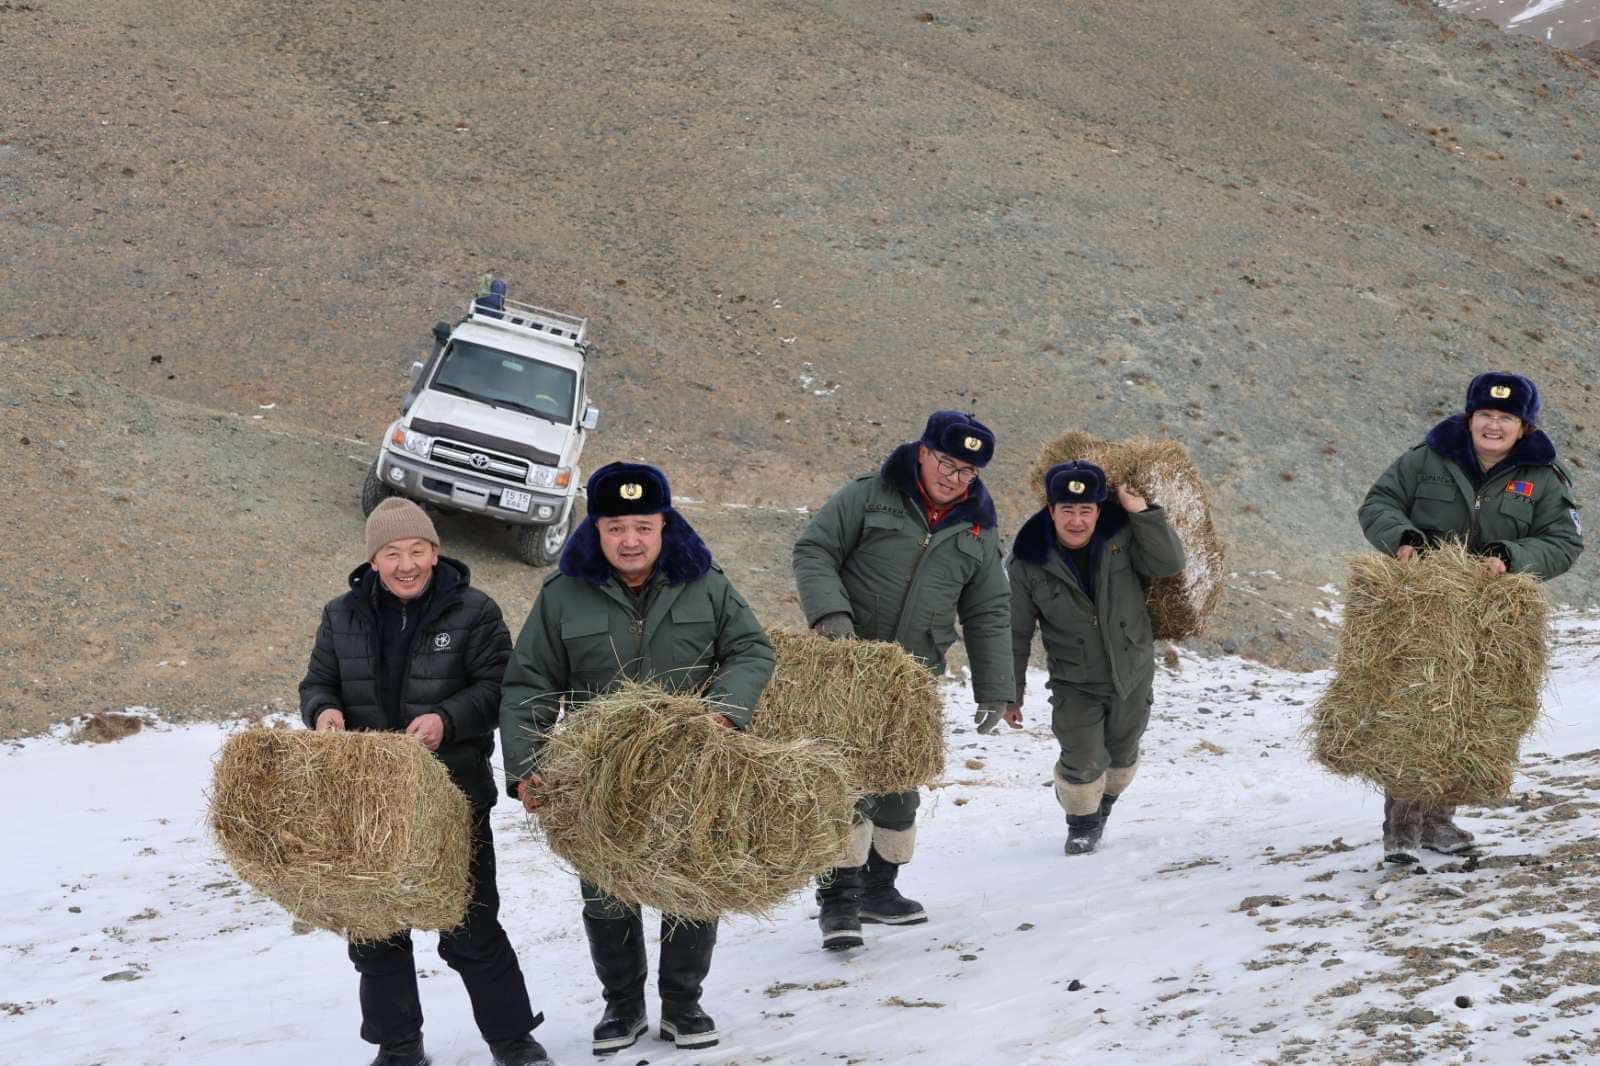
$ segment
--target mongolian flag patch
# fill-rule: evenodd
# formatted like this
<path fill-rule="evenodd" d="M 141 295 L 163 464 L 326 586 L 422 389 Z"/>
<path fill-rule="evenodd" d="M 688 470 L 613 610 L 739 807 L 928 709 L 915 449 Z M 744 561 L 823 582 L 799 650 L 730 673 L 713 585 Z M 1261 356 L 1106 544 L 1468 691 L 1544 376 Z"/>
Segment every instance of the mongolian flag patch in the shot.
<path fill-rule="evenodd" d="M 1523 480 L 1518 480 L 1509 482 L 1506 487 L 1506 491 L 1526 498 L 1531 498 L 1534 494 L 1534 482 Z"/>

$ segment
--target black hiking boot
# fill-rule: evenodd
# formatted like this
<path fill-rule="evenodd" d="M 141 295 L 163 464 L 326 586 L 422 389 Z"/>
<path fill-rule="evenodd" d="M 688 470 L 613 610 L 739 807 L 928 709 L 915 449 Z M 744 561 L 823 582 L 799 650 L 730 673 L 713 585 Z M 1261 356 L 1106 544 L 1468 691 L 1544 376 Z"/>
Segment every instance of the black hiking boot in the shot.
<path fill-rule="evenodd" d="M 648 1029 L 648 1022 L 643 998 L 636 1001 L 607 1003 L 601 1019 L 594 1027 L 592 1037 L 592 1050 L 598 1056 L 608 1055 L 632 1046 Z"/>
<path fill-rule="evenodd" d="M 928 916 L 920 903 L 905 897 L 897 890 L 895 883 L 900 866 L 882 858 L 875 847 L 870 850 L 867 864 L 861 868 L 862 893 L 860 898 L 859 921 L 864 924 L 912 925 L 928 922 Z"/>
<path fill-rule="evenodd" d="M 633 1045 L 648 1028 L 644 999 L 644 987 L 647 975 L 647 962 L 642 922 L 637 913 L 614 918 L 596 918 L 585 912 L 583 918 L 592 960 L 601 983 L 606 1004 L 601 1020 L 594 1026 L 592 1049 L 595 1055 L 608 1055 Z"/>
<path fill-rule="evenodd" d="M 512 1040 L 490 1042 L 489 1045 L 495 1066 L 550 1066 L 551 1061 L 546 1050 L 529 1034 Z"/>
<path fill-rule="evenodd" d="M 818 921 L 825 949 L 833 952 L 862 947 L 861 923 L 862 867 L 843 867 L 836 868 L 826 875 L 815 893 L 820 910 Z"/>
<path fill-rule="evenodd" d="M 1100 813 L 1086 815 L 1067 815 L 1068 835 L 1064 848 L 1064 853 L 1069 856 L 1093 853 L 1102 835 L 1103 825 Z"/>
<path fill-rule="evenodd" d="M 704 979 L 708 973 L 717 936 L 717 922 L 689 921 L 662 917 L 661 952 L 658 983 L 662 1000 L 659 1038 L 672 1041 L 679 1049 L 711 1047 L 719 1042 L 713 1019 L 702 1010 L 699 1003 Z"/>
<path fill-rule="evenodd" d="M 678 1049 L 704 1048 L 716 1045 L 720 1040 L 713 1019 L 696 1004 L 670 1006 L 663 1003 L 659 1035 L 660 1039 L 673 1042 Z"/>
<path fill-rule="evenodd" d="M 423 1048 L 422 1039 L 419 1037 L 413 1040 L 380 1045 L 378 1054 L 372 1061 L 371 1066 L 429 1066 L 430 1061 Z"/>

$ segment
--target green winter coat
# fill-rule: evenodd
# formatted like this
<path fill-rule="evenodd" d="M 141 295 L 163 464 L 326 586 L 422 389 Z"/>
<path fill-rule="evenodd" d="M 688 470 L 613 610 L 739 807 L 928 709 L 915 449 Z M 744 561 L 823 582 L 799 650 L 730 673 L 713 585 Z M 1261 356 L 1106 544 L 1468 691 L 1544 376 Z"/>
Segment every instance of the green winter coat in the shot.
<path fill-rule="evenodd" d="M 701 693 L 743 729 L 774 668 L 774 652 L 753 612 L 722 572 L 707 559 L 703 573 L 685 580 L 668 583 L 659 570 L 638 603 L 613 575 L 599 582 L 559 571 L 547 578 L 516 641 L 501 690 L 500 725 L 508 788 L 536 769 L 547 731 L 556 723 L 564 701 L 569 713 L 623 681 L 652 681 L 671 691 Z"/>
<path fill-rule="evenodd" d="M 1129 514 L 1114 502 L 1104 504 L 1091 549 L 1095 594 L 1092 601 L 1056 546 L 1058 542 L 1048 508 L 1035 513 L 1017 534 L 1010 563 L 1012 649 L 1016 682 L 1013 701 L 1021 703 L 1035 627 L 1040 629 L 1052 684 L 1112 684 L 1123 700 L 1152 684 L 1154 673 L 1153 633 L 1140 577 L 1157 578 L 1178 574 L 1185 568 L 1185 550 L 1161 508 L 1151 504 L 1144 512 Z"/>
<path fill-rule="evenodd" d="M 994 506 L 979 479 L 972 482 L 967 496 L 931 531 L 916 486 L 916 444 L 898 447 L 879 474 L 860 478 L 835 493 L 812 519 L 793 549 L 793 567 L 801 603 L 808 625 L 835 611 L 848 613 L 859 638 L 895 642 L 927 663 L 935 674 L 944 672 L 946 651 L 959 638 L 955 625 L 959 617 L 971 667 L 976 702 L 1009 702 L 1014 688 L 1009 642 L 1009 592 L 1002 561 Z"/>
<path fill-rule="evenodd" d="M 1374 547 L 1392 556 L 1404 542 L 1426 547 L 1447 538 L 1462 539 L 1472 553 L 1500 555 L 1512 573 L 1530 573 L 1545 580 L 1567 572 L 1582 551 L 1581 519 L 1570 476 L 1557 459 L 1555 447 L 1546 434 L 1535 429 L 1519 443 L 1508 458 L 1475 485 L 1473 475 L 1478 469 L 1464 415 L 1456 415 L 1435 426 L 1425 441 L 1400 456 L 1370 489 L 1357 513 L 1365 536 Z"/>

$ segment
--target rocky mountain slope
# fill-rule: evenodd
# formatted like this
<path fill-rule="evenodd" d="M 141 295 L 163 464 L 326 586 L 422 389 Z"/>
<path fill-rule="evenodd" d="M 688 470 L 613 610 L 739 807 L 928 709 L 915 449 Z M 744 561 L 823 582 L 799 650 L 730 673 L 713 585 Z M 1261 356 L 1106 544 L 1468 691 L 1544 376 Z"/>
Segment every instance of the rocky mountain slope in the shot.
<path fill-rule="evenodd" d="M 1530 373 L 1548 392 L 1549 425 L 1591 501 L 1596 343 L 1600 338 L 1600 71 L 1566 54 L 1413 0 L 1072 4 L 685 0 L 666 9 L 618 2 L 505 5 L 479 20 L 443 4 L 33 0 L 0 5 L 0 405 L 6 414 L 0 591 L 13 611 L 0 662 L 27 685 L 0 695 L 0 729 L 25 732 L 79 710 L 149 701 L 172 713 L 233 710 L 289 697 L 317 614 L 359 552 L 358 481 L 435 318 L 453 317 L 480 271 L 497 270 L 519 295 L 591 316 L 598 349 L 593 392 L 605 415 L 589 461 L 643 455 L 667 466 L 714 546 L 771 621 L 793 621 L 785 549 L 803 509 L 910 437 L 933 406 L 968 406 L 1000 431 L 1000 453 L 987 478 L 1012 529 L 1033 505 L 1022 475 L 1041 442 L 1068 428 L 1182 439 L 1210 480 L 1237 577 L 1207 646 L 1301 667 L 1325 661 L 1331 630 L 1314 615 L 1361 541 L 1352 509 L 1379 470 L 1458 400 L 1471 373 L 1492 366 Z M 504 531 L 449 518 L 444 536 L 515 618 L 531 599 L 539 576 L 510 560 Z M 1574 605 L 1600 598 L 1593 556 L 1551 590 Z"/>

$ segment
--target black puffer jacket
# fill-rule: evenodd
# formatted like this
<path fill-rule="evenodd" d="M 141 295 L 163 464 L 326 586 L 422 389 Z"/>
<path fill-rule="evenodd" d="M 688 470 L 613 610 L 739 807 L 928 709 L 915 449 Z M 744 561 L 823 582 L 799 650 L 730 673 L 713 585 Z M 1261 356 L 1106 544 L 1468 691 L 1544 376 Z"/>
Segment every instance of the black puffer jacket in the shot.
<path fill-rule="evenodd" d="M 402 727 L 420 715 L 438 712 L 444 722 L 444 736 L 437 753 L 458 785 L 479 811 L 493 805 L 498 795 L 489 764 L 498 725 L 501 681 L 512 646 L 499 606 L 485 593 L 471 586 L 467 565 L 441 555 L 433 575 L 433 587 L 414 639 L 400 694 Z M 306 674 L 299 687 L 302 717 L 311 728 L 319 712 L 330 707 L 342 710 L 348 730 L 383 730 L 389 728 L 379 692 L 378 575 L 365 562 L 350 575 L 351 590 L 325 606 Z"/>

